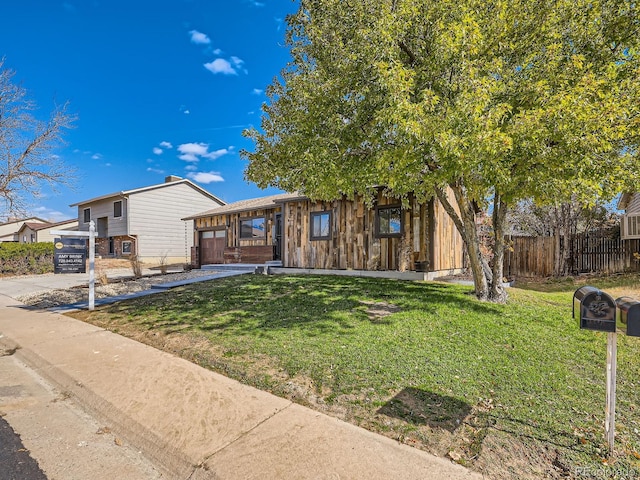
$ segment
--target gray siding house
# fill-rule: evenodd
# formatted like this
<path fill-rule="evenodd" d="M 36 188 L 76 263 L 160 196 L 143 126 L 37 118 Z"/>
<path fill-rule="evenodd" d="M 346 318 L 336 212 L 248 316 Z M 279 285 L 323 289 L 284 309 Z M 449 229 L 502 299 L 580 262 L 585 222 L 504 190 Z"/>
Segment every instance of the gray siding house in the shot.
<path fill-rule="evenodd" d="M 6 222 L 0 224 L 0 242 L 19 242 L 20 238 L 18 233 L 25 223 L 32 223 L 47 224 L 48 222 L 38 217 L 28 217 L 30 218 L 16 219 L 10 219 Z"/>
<path fill-rule="evenodd" d="M 185 263 L 189 261 L 191 248 L 193 244 L 193 220 L 181 220 L 193 213 L 207 208 L 211 209 L 226 204 L 222 200 L 186 179 L 174 176 L 168 176 L 163 183 L 109 194 L 72 204 L 78 208 L 79 230 L 88 231 L 91 220 L 95 222 L 97 235 L 96 242 L 96 254 L 106 257 L 125 258 L 135 255 L 144 262 L 156 262 L 163 258 L 169 263 Z"/>
<path fill-rule="evenodd" d="M 622 240 L 640 239 L 640 193 L 623 193 L 618 202 L 617 208 L 621 210 L 625 210 L 625 214 L 621 215 L 621 236 Z"/>

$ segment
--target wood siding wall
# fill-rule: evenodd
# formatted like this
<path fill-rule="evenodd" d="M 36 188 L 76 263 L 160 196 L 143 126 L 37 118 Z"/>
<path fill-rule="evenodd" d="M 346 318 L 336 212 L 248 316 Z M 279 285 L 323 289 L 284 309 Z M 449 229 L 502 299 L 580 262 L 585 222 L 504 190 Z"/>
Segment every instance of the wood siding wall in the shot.
<path fill-rule="evenodd" d="M 404 271 L 415 270 L 418 265 L 428 271 L 448 271 L 464 267 L 463 243 L 453 223 L 437 200 L 422 205 L 412 198 L 409 208 L 402 209 L 402 235 L 398 237 L 380 238 L 376 235 L 376 210 L 367 206 L 359 197 L 355 201 L 343 200 L 313 202 L 305 199 L 289 201 L 277 207 L 237 213 L 216 215 L 195 219 L 195 226 L 200 231 L 224 228 L 226 232 L 226 246 L 238 256 L 244 247 L 270 246 L 274 244 L 275 213 L 282 213 L 282 256 L 283 266 L 293 268 L 376 270 L 395 270 Z M 330 239 L 310 240 L 310 222 L 311 212 L 332 212 Z M 239 239 L 239 223 L 242 218 L 265 217 L 266 236 L 262 238 L 249 240 Z M 399 201 L 380 195 L 377 199 L 377 206 L 399 205 Z"/>
<path fill-rule="evenodd" d="M 395 270 L 404 271 L 416 269 L 416 262 L 429 262 L 429 271 L 440 271 L 463 267 L 462 241 L 452 222 L 437 201 L 425 205 L 411 199 L 409 208 L 402 210 L 402 237 L 377 237 L 376 232 L 376 209 L 368 208 L 359 197 L 354 201 L 342 200 L 327 202 L 294 201 L 285 203 L 283 216 L 284 234 L 283 258 L 285 266 L 304 268 L 371 270 Z M 310 240 L 310 213 L 328 211 L 332 213 L 331 238 L 327 240 Z M 398 201 L 379 194 L 376 202 L 378 206 L 398 205 Z"/>
<path fill-rule="evenodd" d="M 198 230 L 216 230 L 222 228 L 226 229 L 226 247 L 233 247 L 256 246 L 270 246 L 274 244 L 274 215 L 280 211 L 280 207 L 264 209 L 199 218 L 195 220 L 195 225 Z M 240 239 L 240 234 L 239 230 L 240 220 L 258 217 L 265 217 L 265 237 L 253 239 Z"/>

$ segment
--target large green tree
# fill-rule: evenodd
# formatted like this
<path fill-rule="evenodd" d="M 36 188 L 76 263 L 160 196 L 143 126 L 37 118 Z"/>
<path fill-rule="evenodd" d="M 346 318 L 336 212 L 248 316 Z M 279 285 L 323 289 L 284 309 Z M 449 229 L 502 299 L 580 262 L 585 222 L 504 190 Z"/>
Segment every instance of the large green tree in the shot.
<path fill-rule="evenodd" d="M 328 199 L 357 194 L 371 195 L 376 186 L 384 186 L 389 194 L 404 198 L 413 193 L 422 200 L 437 195 L 465 240 L 478 298 L 504 302 L 506 295 L 502 286 L 505 217 L 508 208 L 524 197 L 541 202 L 573 198 L 586 202 L 613 195 L 640 176 L 637 158 L 640 121 L 638 42 L 640 38 L 640 14 L 636 0 L 487 0 L 301 0 L 298 12 L 289 17 L 287 39 L 293 59 L 270 87 L 260 129 L 249 129 L 244 133 L 255 142 L 254 152 L 242 152 L 249 161 L 245 176 L 259 185 L 301 191 L 313 198 Z M 482 264 L 475 218 L 483 210 L 491 213 L 494 237 L 491 267 Z M 456 202 L 448 202 L 446 187 L 452 188 Z"/>

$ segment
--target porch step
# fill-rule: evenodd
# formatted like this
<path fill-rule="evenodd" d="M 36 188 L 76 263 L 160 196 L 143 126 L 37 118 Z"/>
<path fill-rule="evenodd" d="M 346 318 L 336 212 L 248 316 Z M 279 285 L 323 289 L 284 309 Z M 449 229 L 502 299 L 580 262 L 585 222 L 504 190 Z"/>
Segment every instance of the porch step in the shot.
<path fill-rule="evenodd" d="M 200 269 L 202 270 L 223 271 L 249 271 L 253 272 L 258 267 L 264 265 L 260 264 L 212 264 L 208 265 L 202 265 Z"/>

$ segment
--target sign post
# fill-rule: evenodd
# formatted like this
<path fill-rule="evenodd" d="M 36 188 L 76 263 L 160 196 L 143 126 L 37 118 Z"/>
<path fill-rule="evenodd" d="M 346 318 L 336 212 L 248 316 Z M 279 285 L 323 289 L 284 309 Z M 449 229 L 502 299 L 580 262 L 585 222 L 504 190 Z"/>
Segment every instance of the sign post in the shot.
<path fill-rule="evenodd" d="M 95 304 L 95 224 L 92 219 L 89 227 L 89 231 L 78 231 L 52 230 L 51 233 L 63 237 L 73 237 L 70 239 L 56 239 L 54 243 L 55 244 L 54 257 L 54 273 L 86 273 L 86 242 L 83 237 L 88 237 L 89 241 L 89 297 L 88 306 L 89 310 L 94 310 Z"/>
<path fill-rule="evenodd" d="M 93 311 L 95 306 L 95 224 L 93 220 L 91 220 L 89 228 L 89 294 L 88 307 L 90 311 Z"/>
<path fill-rule="evenodd" d="M 617 332 L 609 332 L 607 335 L 607 345 L 606 394 L 606 401 L 605 434 L 608 443 L 609 455 L 612 456 L 614 452 L 615 426 L 616 390 L 617 347 Z"/>

